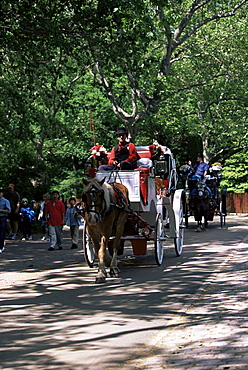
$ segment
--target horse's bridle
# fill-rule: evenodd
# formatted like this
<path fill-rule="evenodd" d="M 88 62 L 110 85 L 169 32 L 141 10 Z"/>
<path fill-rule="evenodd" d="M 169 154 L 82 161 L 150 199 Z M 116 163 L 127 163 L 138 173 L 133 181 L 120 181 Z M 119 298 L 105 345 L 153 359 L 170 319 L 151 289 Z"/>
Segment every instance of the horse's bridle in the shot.
<path fill-rule="evenodd" d="M 195 196 L 199 199 L 203 199 L 208 197 L 208 194 L 207 187 L 204 181 L 199 181 L 196 185 L 196 192 Z"/>
<path fill-rule="evenodd" d="M 86 208 L 85 206 L 86 213 L 95 213 L 101 222 L 103 220 L 105 216 L 107 211 L 106 206 L 106 202 L 104 198 L 104 192 L 102 189 L 98 189 L 94 187 L 93 187 L 88 191 L 83 193 L 82 197 L 82 201 L 86 203 Z M 89 194 L 91 199 L 91 204 L 87 204 L 87 199 L 86 194 Z M 98 193 L 100 193 L 101 204 L 95 204 L 98 198 Z M 100 208 L 98 212 L 96 209 L 98 207 Z"/>

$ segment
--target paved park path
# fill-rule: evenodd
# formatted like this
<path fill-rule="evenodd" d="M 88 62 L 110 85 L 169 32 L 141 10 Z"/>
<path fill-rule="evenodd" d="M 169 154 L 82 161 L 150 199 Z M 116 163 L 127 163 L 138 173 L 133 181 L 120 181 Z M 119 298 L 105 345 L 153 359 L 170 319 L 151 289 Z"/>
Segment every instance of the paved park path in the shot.
<path fill-rule="evenodd" d="M 123 369 L 178 370 L 211 370 L 215 369 L 227 370 L 240 369 L 244 370 L 248 369 L 248 237 L 232 252 L 215 273 L 198 291 L 197 295 L 189 304 L 180 318 L 168 323 L 165 329 L 155 336 L 150 344 L 150 351 L 147 356 L 143 353 L 138 361 L 134 360 L 129 362 Z"/>
<path fill-rule="evenodd" d="M 0 370 L 25 369 L 94 370 L 100 368 L 83 362 L 82 357 L 84 348 L 92 357 L 92 351 L 96 345 L 95 339 L 82 340 L 84 327 L 79 325 L 80 319 L 85 325 L 85 330 L 92 327 L 80 304 L 82 297 L 84 306 L 91 299 L 91 291 L 98 289 L 91 284 L 95 273 L 86 268 L 82 250 L 70 250 L 69 231 L 65 230 L 65 247 L 63 251 L 47 252 L 48 243 L 41 242 L 38 234 L 33 242 L 9 241 L 3 254 L 0 255 L 0 296 L 5 305 L 1 306 L 0 325 L 1 331 Z M 144 345 L 129 353 L 125 348 L 125 343 L 121 342 L 123 346 L 122 352 L 126 352 L 125 360 L 109 362 L 101 366 L 101 370 L 110 370 L 118 368 L 124 370 L 141 369 L 158 370 L 162 369 L 171 370 L 219 370 L 248 369 L 248 217 L 237 218 L 230 222 L 229 232 L 238 236 L 239 243 L 233 242 L 228 248 L 228 240 L 215 245 L 227 251 L 217 268 L 206 278 L 202 279 L 197 268 L 197 258 L 202 258 L 203 254 L 198 252 L 193 259 L 179 259 L 179 270 L 175 269 L 175 274 L 180 272 L 180 265 L 187 269 L 187 264 L 191 264 L 194 279 L 201 278 L 198 290 L 178 308 L 177 314 L 172 315 L 159 330 L 155 330 L 149 340 L 144 340 Z M 71 289 L 73 303 L 78 302 L 77 315 L 73 315 L 72 306 L 65 307 L 60 304 L 69 294 L 67 289 Z M 102 288 L 101 304 L 105 308 L 112 294 L 108 286 Z M 170 316 L 165 296 L 162 307 L 158 306 L 158 312 L 163 309 L 165 317 Z M 146 294 L 146 286 L 136 282 L 136 288 L 141 290 L 140 299 Z M 200 237 L 205 238 L 211 235 L 215 238 L 224 232 L 216 229 L 216 234 L 210 231 Z M 113 321 L 116 326 L 116 335 L 124 327 L 125 320 L 120 316 L 120 327 Z M 67 352 L 63 351 L 64 339 L 72 343 Z M 162 268 L 151 270 L 159 276 L 165 276 Z M 124 284 L 128 288 L 127 271 L 123 268 Z M 119 281 L 111 283 L 118 291 Z M 179 274 L 177 283 L 184 284 Z M 80 284 L 85 282 L 85 295 Z M 201 249 L 212 248 L 207 243 Z M 191 240 L 189 249 L 195 249 Z M 106 339 L 102 344 L 108 348 Z M 211 262 L 206 258 L 206 267 Z M 85 275 L 82 280 L 82 267 Z M 109 320 L 108 329 L 113 322 Z M 109 335 L 113 341 L 116 336 Z M 191 232 L 191 238 L 197 235 Z M 168 275 L 174 271 L 168 269 Z M 63 332 L 68 337 L 62 338 Z M 131 273 L 130 262 L 128 272 Z M 140 321 L 142 325 L 142 311 Z M 97 297 L 91 301 L 96 302 Z M 92 361 L 97 360 L 91 357 Z"/>

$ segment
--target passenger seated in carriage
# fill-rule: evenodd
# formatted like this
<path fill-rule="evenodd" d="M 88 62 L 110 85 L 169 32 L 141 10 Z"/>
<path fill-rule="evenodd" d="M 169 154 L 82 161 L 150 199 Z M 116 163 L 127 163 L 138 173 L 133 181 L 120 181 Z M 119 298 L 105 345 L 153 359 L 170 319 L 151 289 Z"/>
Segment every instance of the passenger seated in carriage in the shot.
<path fill-rule="evenodd" d="M 113 147 L 109 158 L 108 164 L 104 164 L 98 167 L 98 171 L 102 172 L 106 171 L 110 171 L 118 169 L 121 170 L 134 170 L 137 166 L 137 160 L 140 159 L 134 144 L 126 141 L 127 137 L 127 133 L 126 129 L 121 127 L 117 130 L 116 134 L 118 141 L 118 146 Z"/>
<path fill-rule="evenodd" d="M 190 190 L 190 196 L 193 196 L 196 190 L 194 184 L 195 186 L 196 181 L 200 179 L 205 179 L 206 176 L 209 170 L 209 165 L 203 161 L 203 159 L 201 156 L 197 156 L 197 160 L 196 158 L 197 163 L 193 166 L 191 161 L 188 162 L 188 166 L 189 165 L 191 170 L 194 171 L 191 177 L 189 182 Z M 212 193 L 209 187 L 207 187 L 207 188 L 209 195 L 212 195 Z M 190 186 L 190 185 L 191 180 L 193 186 Z"/>

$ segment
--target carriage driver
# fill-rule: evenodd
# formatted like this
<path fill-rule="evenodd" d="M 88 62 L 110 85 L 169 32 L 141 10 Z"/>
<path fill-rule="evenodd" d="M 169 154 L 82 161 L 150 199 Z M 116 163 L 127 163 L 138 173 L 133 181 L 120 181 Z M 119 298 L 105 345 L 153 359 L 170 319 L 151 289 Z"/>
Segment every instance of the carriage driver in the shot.
<path fill-rule="evenodd" d="M 134 144 L 126 141 L 127 137 L 127 132 L 125 128 L 119 127 L 116 134 L 118 141 L 118 145 L 112 148 L 108 164 L 99 166 L 99 171 L 101 172 L 105 171 L 109 171 L 117 169 L 124 170 L 133 170 L 138 167 L 136 162 L 139 158 L 137 151 Z"/>
<path fill-rule="evenodd" d="M 209 165 L 203 161 L 203 160 L 202 156 L 198 155 L 196 160 L 197 162 L 193 167 L 191 161 L 187 162 L 190 167 L 194 172 L 193 177 L 192 175 L 192 180 L 203 179 L 205 178 L 207 174 L 209 169 Z M 209 187 L 207 187 L 207 189 L 210 195 L 212 195 L 212 193 Z M 195 191 L 195 189 L 191 190 L 191 195 L 193 195 Z"/>
<path fill-rule="evenodd" d="M 209 169 L 209 165 L 202 160 L 204 159 L 200 156 L 197 156 L 196 162 L 197 160 L 197 162 L 193 167 L 191 161 L 188 162 L 188 164 L 193 172 L 194 170 L 194 174 L 192 178 L 193 179 L 197 179 L 201 178 L 202 179 L 206 176 Z"/>

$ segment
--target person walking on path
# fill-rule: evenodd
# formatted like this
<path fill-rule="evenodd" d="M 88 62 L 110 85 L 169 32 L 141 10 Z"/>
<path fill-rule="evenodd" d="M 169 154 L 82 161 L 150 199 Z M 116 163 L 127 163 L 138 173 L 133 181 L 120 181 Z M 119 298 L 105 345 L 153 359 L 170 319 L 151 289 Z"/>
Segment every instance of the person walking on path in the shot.
<path fill-rule="evenodd" d="M 79 226 L 82 225 L 80 213 L 79 215 L 76 205 L 76 199 L 73 197 L 69 199 L 69 206 L 66 211 L 66 225 L 70 227 L 70 232 L 72 244 L 71 249 L 76 249 L 78 248 L 79 230 Z"/>
<path fill-rule="evenodd" d="M 45 205 L 50 199 L 50 195 L 49 193 L 45 193 L 43 196 L 43 201 L 41 204 L 40 210 L 38 216 L 38 221 L 42 221 L 41 222 L 42 238 L 41 239 L 42 241 L 49 240 L 47 230 L 47 225 L 45 213 L 44 214 Z"/>
<path fill-rule="evenodd" d="M 18 229 L 18 223 L 20 219 L 19 214 L 20 200 L 20 196 L 18 192 L 13 188 L 15 188 L 14 184 L 9 184 L 8 187 L 8 191 L 5 196 L 6 199 L 9 200 L 11 208 L 11 213 L 8 215 L 7 220 L 7 229 L 9 233 L 8 238 L 13 240 L 17 237 L 16 236 Z"/>
<path fill-rule="evenodd" d="M 50 239 L 50 245 L 48 249 L 49 251 L 53 251 L 55 248 L 57 243 L 59 251 L 63 249 L 63 226 L 65 223 L 65 207 L 62 201 L 59 200 L 59 192 L 57 191 L 53 191 L 51 200 L 46 203 L 45 208 L 45 213 L 48 226 L 48 230 Z"/>
<path fill-rule="evenodd" d="M 22 230 L 23 234 L 22 241 L 27 240 L 32 240 L 32 223 L 36 222 L 35 221 L 35 214 L 28 202 L 27 198 L 23 198 L 21 202 L 20 214 L 21 218 L 21 222 Z"/>
<path fill-rule="evenodd" d="M 5 240 L 4 242 L 5 237 L 7 222 L 7 215 L 10 214 L 11 210 L 10 202 L 5 198 L 4 197 L 4 190 L 2 189 L 0 189 L 0 252 L 1 254 L 4 250 L 5 244 Z"/>

